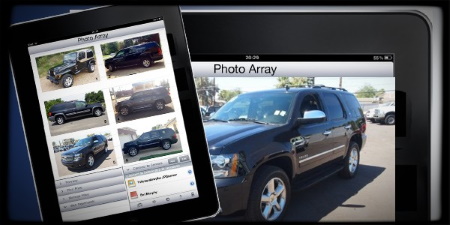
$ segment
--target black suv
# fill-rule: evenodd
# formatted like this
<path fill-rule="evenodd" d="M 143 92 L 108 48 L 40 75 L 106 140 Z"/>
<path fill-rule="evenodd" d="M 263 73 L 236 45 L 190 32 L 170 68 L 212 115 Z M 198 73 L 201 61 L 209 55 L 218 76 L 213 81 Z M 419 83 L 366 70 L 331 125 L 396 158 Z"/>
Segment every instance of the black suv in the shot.
<path fill-rule="evenodd" d="M 61 81 L 64 88 L 72 87 L 74 79 L 73 76 L 79 73 L 84 70 L 86 70 L 91 73 L 95 71 L 95 60 L 93 51 L 90 49 L 82 49 L 77 51 L 68 53 L 64 55 L 62 64 L 56 66 L 49 69 L 47 77 L 52 83 L 59 84 Z"/>
<path fill-rule="evenodd" d="M 111 72 L 121 67 L 126 67 L 131 66 L 140 65 L 147 68 L 153 65 L 155 61 L 160 60 L 163 58 L 162 52 L 160 46 L 155 42 L 149 42 L 125 48 L 116 53 L 113 57 L 105 60 L 105 67 Z"/>
<path fill-rule="evenodd" d="M 124 143 L 123 150 L 123 154 L 128 154 L 133 157 L 137 155 L 139 152 L 141 150 L 149 148 L 160 147 L 165 150 L 170 149 L 172 145 L 178 142 L 177 136 L 173 129 L 169 128 L 163 128 L 165 129 L 154 130 L 144 133 L 134 141 Z"/>
<path fill-rule="evenodd" d="M 359 162 L 359 153 L 366 141 L 366 121 L 360 105 L 355 96 L 344 89 L 333 88 L 322 86 L 316 86 L 312 88 L 288 88 L 246 93 L 236 96 L 218 110 L 204 125 L 223 215 L 246 209 L 246 219 L 253 221 L 276 221 L 282 218 L 288 205 L 292 188 L 302 189 L 336 172 L 349 179 L 357 173 Z"/>
<path fill-rule="evenodd" d="M 94 116 L 98 117 L 103 115 L 104 109 L 103 105 L 100 103 L 88 104 L 84 101 L 68 101 L 70 102 L 65 102 L 53 105 L 50 109 L 48 115 L 49 120 L 59 125 L 63 124 L 67 120 L 74 118 L 86 116 Z"/>
<path fill-rule="evenodd" d="M 74 146 L 74 147 L 69 150 L 62 153 L 61 157 L 61 161 L 63 165 L 71 168 L 85 167 L 89 169 L 93 167 L 95 163 L 95 158 L 100 152 L 107 153 L 108 149 L 108 142 L 105 136 L 101 135 L 95 135 L 93 136 L 78 140 Z"/>
<path fill-rule="evenodd" d="M 147 109 L 154 108 L 159 111 L 165 109 L 165 105 L 172 102 L 169 91 L 164 87 L 158 87 L 150 89 L 133 93 L 129 99 L 119 102 L 115 106 L 116 110 L 120 115 L 125 116 L 129 115 L 133 111 L 143 110 Z"/>

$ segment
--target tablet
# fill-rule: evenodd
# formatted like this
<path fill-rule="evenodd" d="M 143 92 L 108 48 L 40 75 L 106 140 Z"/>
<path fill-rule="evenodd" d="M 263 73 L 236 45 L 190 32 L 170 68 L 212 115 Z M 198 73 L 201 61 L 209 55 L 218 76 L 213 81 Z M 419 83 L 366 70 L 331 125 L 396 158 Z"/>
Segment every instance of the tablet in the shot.
<path fill-rule="evenodd" d="M 245 153 L 254 152 L 259 154 L 248 154 L 244 163 L 249 170 L 238 181 L 228 177 L 216 177 L 223 217 L 229 220 L 241 220 L 254 219 L 256 214 L 264 220 L 278 220 L 312 222 L 342 222 L 445 221 L 444 208 L 449 205 L 441 200 L 447 193 L 440 180 L 447 180 L 443 174 L 446 170 L 441 158 L 445 153 L 441 136 L 443 116 L 441 107 L 443 103 L 441 54 L 442 18 L 439 9 L 404 6 L 390 7 L 275 6 L 246 7 L 242 6 L 185 6 L 182 12 L 191 55 L 192 65 L 200 101 L 204 109 L 205 129 L 210 149 L 246 143 L 247 149 L 225 152 L 229 154 L 241 151 Z M 271 125 L 259 124 L 249 124 L 243 111 L 263 111 L 273 105 L 272 100 L 258 101 L 258 95 L 268 96 L 279 88 L 300 86 L 311 87 L 310 93 L 317 92 L 325 86 L 337 89 L 342 88 L 356 97 L 364 112 L 366 141 L 360 152 L 358 173 L 352 180 L 342 180 L 329 175 L 337 171 L 322 167 L 324 162 L 339 156 L 336 149 L 346 145 L 338 141 L 339 133 L 334 133 L 332 139 L 335 145 L 328 145 L 321 135 L 310 137 L 311 143 L 316 142 L 323 145 L 299 150 L 291 154 L 282 154 L 289 152 L 289 137 L 295 143 L 303 137 L 274 129 L 268 131 Z M 289 179 L 291 192 L 285 191 L 284 203 L 279 200 L 277 207 L 266 202 L 264 185 L 270 185 L 271 179 L 260 179 L 265 176 L 288 183 L 283 177 L 283 172 Z M 212 85 L 219 97 L 209 101 L 202 91 L 205 83 Z M 241 119 L 228 122 L 235 124 L 226 126 L 214 120 L 229 120 L 237 117 Z M 274 178 L 267 175 L 268 167 L 277 171 L 279 176 Z M 218 129 L 226 140 L 218 142 Z M 254 132 L 236 132 L 251 127 Z M 262 195 L 255 195 L 253 190 L 264 190 Z M 210 151 L 216 157 L 225 153 Z M 276 111 L 272 114 L 279 116 L 283 111 Z M 269 145 L 277 148 L 267 150 Z M 257 168 L 266 168 L 263 172 Z"/>
<path fill-rule="evenodd" d="M 110 6 L 11 26 L 9 33 L 11 62 L 14 78 L 42 219 L 47 222 L 92 220 L 123 221 L 185 221 L 215 215 L 219 208 L 216 191 L 195 91 L 180 12 L 178 6 Z M 201 210 L 185 210 L 199 205 L 203 206 Z"/>

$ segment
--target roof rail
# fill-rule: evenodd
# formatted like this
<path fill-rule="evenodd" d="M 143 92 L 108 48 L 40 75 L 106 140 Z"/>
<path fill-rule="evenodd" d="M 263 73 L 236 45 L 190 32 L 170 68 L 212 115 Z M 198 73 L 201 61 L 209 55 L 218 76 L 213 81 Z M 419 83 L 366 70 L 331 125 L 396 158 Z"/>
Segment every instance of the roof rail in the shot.
<path fill-rule="evenodd" d="M 347 92 L 348 91 L 344 88 L 330 87 L 324 86 L 326 85 L 322 85 L 318 84 L 320 85 L 316 85 L 311 88 L 324 88 L 334 90 L 338 90 Z"/>

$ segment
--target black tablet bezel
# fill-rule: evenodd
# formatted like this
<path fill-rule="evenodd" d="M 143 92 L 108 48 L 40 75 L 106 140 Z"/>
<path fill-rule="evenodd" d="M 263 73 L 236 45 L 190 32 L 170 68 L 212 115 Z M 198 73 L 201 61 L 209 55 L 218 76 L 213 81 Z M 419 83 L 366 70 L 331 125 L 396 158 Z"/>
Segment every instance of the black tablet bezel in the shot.
<path fill-rule="evenodd" d="M 217 214 L 219 205 L 204 132 L 192 75 L 187 45 L 180 11 L 178 6 L 156 6 L 134 5 L 132 6 L 108 6 L 71 14 L 11 26 L 8 33 L 9 49 L 14 78 L 23 124 L 29 154 L 42 217 L 44 222 L 58 222 L 62 221 L 50 159 L 48 152 L 36 88 L 34 81 L 28 46 L 34 43 L 44 43 L 78 36 L 98 30 L 108 30 L 122 26 L 133 24 L 159 17 L 163 17 L 169 41 L 169 46 L 184 119 L 188 142 L 191 150 L 191 157 L 196 178 L 199 197 L 194 199 L 133 211 L 92 219 L 96 221 L 182 221 L 211 216 Z M 186 210 L 200 205 L 202 206 L 202 210 Z M 167 217 L 162 216 L 167 212 L 176 212 Z"/>

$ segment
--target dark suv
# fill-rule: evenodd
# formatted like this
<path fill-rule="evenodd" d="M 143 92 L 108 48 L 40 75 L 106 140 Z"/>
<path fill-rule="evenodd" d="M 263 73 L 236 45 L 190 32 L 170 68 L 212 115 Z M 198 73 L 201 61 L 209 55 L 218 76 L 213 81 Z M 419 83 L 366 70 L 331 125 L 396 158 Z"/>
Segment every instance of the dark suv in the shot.
<path fill-rule="evenodd" d="M 165 105 L 172 102 L 169 91 L 164 87 L 158 87 L 150 89 L 133 93 L 129 99 L 116 103 L 116 110 L 120 115 L 125 116 L 129 115 L 133 111 L 143 110 L 147 109 L 154 108 L 159 111 L 165 109 Z"/>
<path fill-rule="evenodd" d="M 61 81 L 64 88 L 72 87 L 74 79 L 73 76 L 85 70 L 91 73 L 95 71 L 95 60 L 93 51 L 90 49 L 82 49 L 77 51 L 68 53 L 64 55 L 62 64 L 56 66 L 49 69 L 47 77 L 52 83 L 59 84 Z"/>
<path fill-rule="evenodd" d="M 69 150 L 62 153 L 61 157 L 61 161 L 63 165 L 71 168 L 85 167 L 89 169 L 93 167 L 95 163 L 95 157 L 100 153 L 107 153 L 108 149 L 108 142 L 105 136 L 101 135 L 95 135 L 93 136 L 78 140 L 74 146 L 74 147 Z"/>
<path fill-rule="evenodd" d="M 131 66 L 140 65 L 147 68 L 153 65 L 155 61 L 160 60 L 163 58 L 162 52 L 160 46 L 155 42 L 149 42 L 125 48 L 116 53 L 113 57 L 105 60 L 105 67 L 111 72 L 121 67 L 126 67 Z"/>
<path fill-rule="evenodd" d="M 84 101 L 68 101 L 70 102 L 65 102 L 53 105 L 50 109 L 48 115 L 49 120 L 59 125 L 63 124 L 67 120 L 80 117 L 87 116 L 94 116 L 98 117 L 103 115 L 104 109 L 103 105 L 100 103 L 88 104 Z"/>
<path fill-rule="evenodd" d="M 128 154 L 133 157 L 137 155 L 139 152 L 141 150 L 149 148 L 161 147 L 162 149 L 166 150 L 170 149 L 172 145 L 178 142 L 177 136 L 173 129 L 169 128 L 163 128 L 165 129 L 154 130 L 144 133 L 134 141 L 124 143 L 123 149 L 123 153 Z"/>
<path fill-rule="evenodd" d="M 283 217 L 290 200 L 291 188 L 302 189 L 336 172 L 349 179 L 357 173 L 359 162 L 359 153 L 366 141 L 366 121 L 360 105 L 355 96 L 344 89 L 317 86 L 313 88 L 288 88 L 247 93 L 236 96 L 219 109 L 204 125 L 223 215 L 246 209 L 246 219 L 253 221 L 276 221 Z"/>

